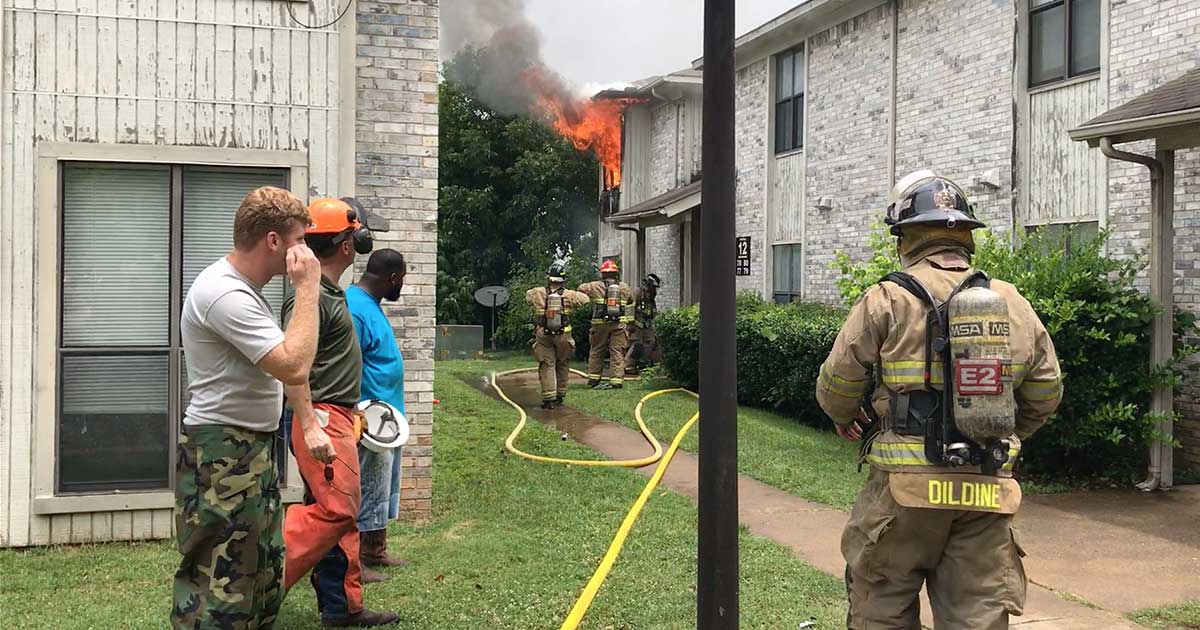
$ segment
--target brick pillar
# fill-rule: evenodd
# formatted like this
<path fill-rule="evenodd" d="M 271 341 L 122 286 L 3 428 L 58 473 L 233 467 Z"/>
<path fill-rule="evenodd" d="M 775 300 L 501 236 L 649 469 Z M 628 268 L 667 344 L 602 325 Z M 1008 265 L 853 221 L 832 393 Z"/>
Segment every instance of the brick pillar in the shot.
<path fill-rule="evenodd" d="M 401 301 L 384 307 L 392 323 L 404 357 L 406 370 L 406 409 L 413 434 L 404 450 L 401 513 L 405 520 L 423 521 L 429 519 L 431 502 L 433 370 L 436 272 L 438 145 L 437 85 L 438 81 L 438 0 L 378 0 L 357 2 L 356 194 L 366 205 L 390 220 L 391 231 L 377 236 L 377 247 L 390 247 L 403 253 L 408 263 L 407 287 Z"/>

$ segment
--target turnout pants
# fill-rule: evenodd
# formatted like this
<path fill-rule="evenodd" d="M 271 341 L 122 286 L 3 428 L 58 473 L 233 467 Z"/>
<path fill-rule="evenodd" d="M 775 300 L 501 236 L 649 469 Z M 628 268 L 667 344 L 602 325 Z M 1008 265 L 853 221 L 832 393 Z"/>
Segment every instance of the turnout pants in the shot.
<path fill-rule="evenodd" d="M 639 363 L 654 364 L 659 362 L 656 332 L 652 323 L 645 326 L 639 326 L 632 324 L 627 325 L 628 345 L 624 360 L 625 369 L 629 372 L 639 369 Z"/>
<path fill-rule="evenodd" d="M 589 333 L 589 340 L 590 348 L 588 370 L 588 377 L 590 381 L 597 381 L 602 379 L 603 373 L 603 364 L 606 354 L 609 359 L 610 378 L 609 382 L 614 385 L 622 385 L 624 373 L 624 359 L 628 344 L 628 336 L 624 324 L 617 322 L 592 323 Z"/>
<path fill-rule="evenodd" d="M 337 618 L 360 612 L 363 607 L 358 530 L 356 526 L 361 500 L 360 474 L 354 416 L 350 409 L 328 404 L 314 404 L 318 414 L 327 413 L 329 421 L 324 429 L 332 441 L 336 457 L 331 466 L 334 478 L 327 480 L 326 465 L 313 458 L 305 445 L 301 426 L 294 418 L 291 433 L 292 448 L 306 488 L 305 504 L 289 507 L 284 526 L 286 556 L 285 571 L 285 588 L 289 589 L 311 571 L 319 611 L 323 617 Z"/>
<path fill-rule="evenodd" d="M 226 426 L 184 426 L 179 438 L 175 497 L 176 541 L 183 560 L 174 578 L 171 626 L 177 630 L 269 630 L 273 627 L 284 596 L 283 581 L 284 548 L 281 528 L 283 516 L 273 453 L 274 435 Z"/>
<path fill-rule="evenodd" d="M 575 342 L 569 330 L 555 336 L 547 333 L 539 326 L 535 332 L 535 340 L 533 346 L 534 357 L 538 361 L 540 386 L 543 400 L 553 400 L 560 396 L 565 396 L 568 388 L 570 360 L 575 350 Z"/>
<path fill-rule="evenodd" d="M 854 506 L 840 544 L 847 563 L 846 578 L 849 602 L 848 626 L 849 630 L 921 630 L 919 592 L 927 584 L 937 630 L 1001 630 L 1009 628 L 1009 616 L 1023 613 L 1027 582 L 1021 558 L 1025 556 L 1011 527 L 1012 515 L 970 511 L 903 507 L 894 500 L 889 487 L 889 473 L 873 469 Z"/>

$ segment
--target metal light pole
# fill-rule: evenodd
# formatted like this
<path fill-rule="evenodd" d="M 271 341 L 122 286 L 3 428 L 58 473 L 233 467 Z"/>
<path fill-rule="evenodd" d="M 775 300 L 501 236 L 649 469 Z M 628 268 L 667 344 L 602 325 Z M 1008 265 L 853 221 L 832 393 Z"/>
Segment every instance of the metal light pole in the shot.
<path fill-rule="evenodd" d="M 738 629 L 738 512 L 736 434 L 735 241 L 736 231 L 734 217 L 735 195 L 734 0 L 704 0 L 702 171 L 701 248 L 700 366 L 699 493 L 697 626 L 702 630 Z"/>

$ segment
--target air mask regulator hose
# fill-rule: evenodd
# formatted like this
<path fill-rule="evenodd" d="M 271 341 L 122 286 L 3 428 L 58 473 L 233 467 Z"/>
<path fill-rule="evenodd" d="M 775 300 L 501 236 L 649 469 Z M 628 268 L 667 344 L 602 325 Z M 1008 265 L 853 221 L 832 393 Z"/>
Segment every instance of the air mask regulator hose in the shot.
<path fill-rule="evenodd" d="M 524 409 L 511 400 L 498 384 L 497 378 L 520 373 L 533 372 L 538 368 L 522 368 L 498 373 L 492 373 L 488 383 L 504 401 L 515 409 L 519 415 L 518 423 L 505 442 L 506 449 L 521 457 L 535 461 L 580 466 L 637 468 L 657 463 L 657 467 L 624 518 L 599 565 L 563 622 L 560 630 L 574 630 L 578 627 L 604 581 L 610 572 L 634 523 L 654 490 L 658 486 L 682 440 L 699 419 L 699 413 L 694 413 L 677 433 L 665 452 L 642 418 L 642 410 L 647 402 L 659 396 L 674 393 L 685 393 L 698 399 L 698 395 L 686 389 L 672 388 L 654 391 L 643 397 L 635 407 L 634 416 L 644 437 L 654 450 L 653 454 L 643 458 L 631 460 L 578 460 L 549 457 L 526 453 L 513 444 L 529 419 Z M 570 371 L 586 379 L 587 375 L 577 370 Z"/>

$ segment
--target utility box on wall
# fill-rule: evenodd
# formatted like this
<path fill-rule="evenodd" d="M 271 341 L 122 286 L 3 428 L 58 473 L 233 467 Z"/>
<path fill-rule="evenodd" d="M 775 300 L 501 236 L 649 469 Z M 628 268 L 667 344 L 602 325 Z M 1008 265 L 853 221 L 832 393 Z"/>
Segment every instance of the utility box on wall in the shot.
<path fill-rule="evenodd" d="M 435 345 L 435 355 L 438 360 L 467 359 L 475 358 L 482 354 L 484 343 L 484 327 L 480 325 L 439 325 Z"/>

